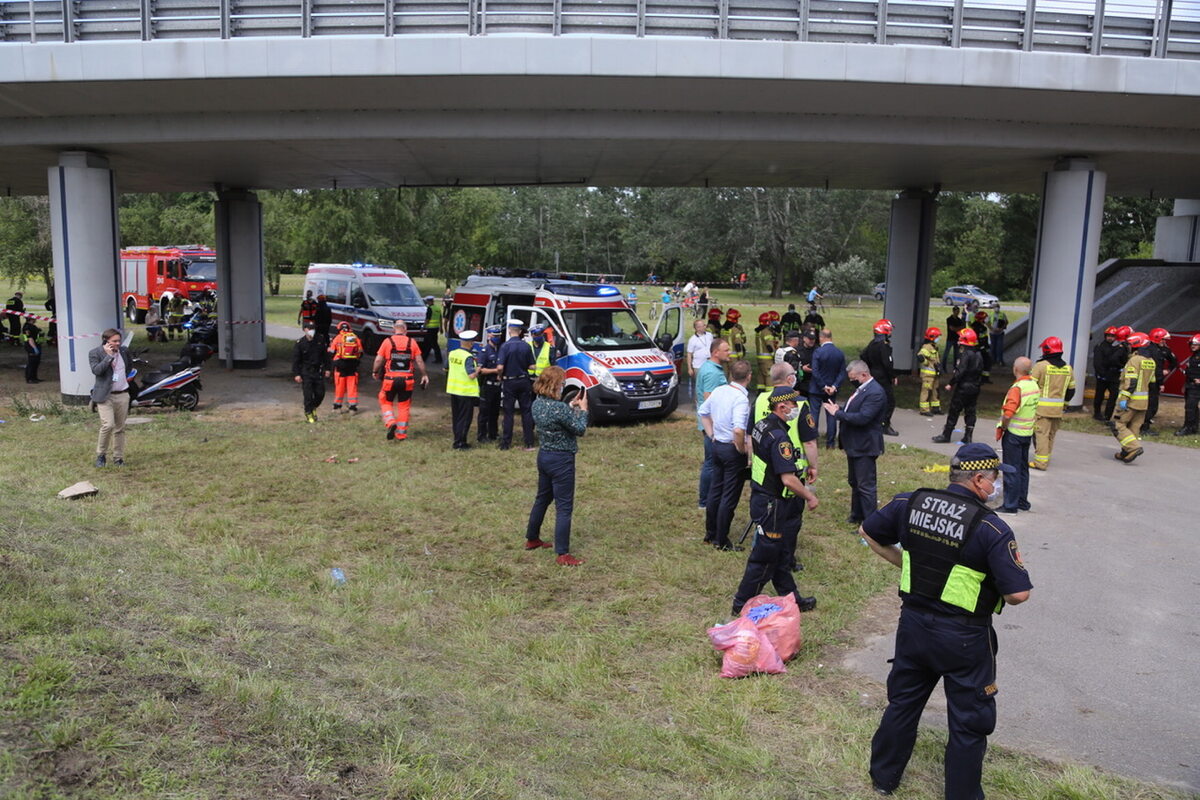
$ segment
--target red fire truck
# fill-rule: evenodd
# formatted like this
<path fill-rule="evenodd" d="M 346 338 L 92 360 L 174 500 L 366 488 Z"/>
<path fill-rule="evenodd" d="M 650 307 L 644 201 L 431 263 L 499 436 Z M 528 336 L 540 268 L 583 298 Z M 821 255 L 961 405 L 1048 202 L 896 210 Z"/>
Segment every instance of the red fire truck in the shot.
<path fill-rule="evenodd" d="M 143 323 L 151 304 L 156 304 L 165 318 L 170 301 L 178 295 L 190 302 L 198 302 L 209 292 L 216 292 L 216 254 L 212 249 L 196 246 L 172 246 L 168 247 L 146 246 L 121 250 L 122 306 L 130 322 Z"/>

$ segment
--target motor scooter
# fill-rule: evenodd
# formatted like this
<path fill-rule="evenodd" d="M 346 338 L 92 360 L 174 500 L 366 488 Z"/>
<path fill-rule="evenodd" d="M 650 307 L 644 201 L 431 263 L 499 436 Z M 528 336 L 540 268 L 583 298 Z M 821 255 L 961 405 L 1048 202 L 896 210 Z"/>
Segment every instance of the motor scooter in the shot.
<path fill-rule="evenodd" d="M 137 379 L 139 370 L 136 365 L 130 377 L 130 408 L 174 407 L 180 410 L 193 411 L 198 405 L 200 392 L 202 388 L 199 378 L 202 363 L 213 355 L 213 349 L 204 343 L 190 342 L 181 349 L 180 358 L 164 369 L 148 373 L 144 389 Z M 150 364 L 136 355 L 133 359 L 135 365 L 140 364 L 149 370 Z"/>

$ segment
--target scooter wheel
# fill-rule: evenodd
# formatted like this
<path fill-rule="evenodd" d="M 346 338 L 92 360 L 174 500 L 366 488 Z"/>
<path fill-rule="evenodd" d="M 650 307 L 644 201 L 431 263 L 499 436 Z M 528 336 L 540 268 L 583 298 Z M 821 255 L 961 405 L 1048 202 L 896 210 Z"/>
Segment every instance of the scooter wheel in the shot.
<path fill-rule="evenodd" d="M 199 398 L 197 393 L 193 391 L 185 391 L 177 392 L 175 399 L 175 404 L 178 409 L 186 411 L 194 411 L 198 405 Z"/>

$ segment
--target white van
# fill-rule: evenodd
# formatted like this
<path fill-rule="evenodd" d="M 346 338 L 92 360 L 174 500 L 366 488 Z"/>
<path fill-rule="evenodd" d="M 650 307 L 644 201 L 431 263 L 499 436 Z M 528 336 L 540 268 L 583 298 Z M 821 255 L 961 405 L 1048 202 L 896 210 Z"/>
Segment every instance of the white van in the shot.
<path fill-rule="evenodd" d="M 420 294 L 412 281 L 404 271 L 393 267 L 368 264 L 313 264 L 308 267 L 303 292 L 312 291 L 314 298 L 324 294 L 332 312 L 332 323 L 335 329 L 339 322 L 349 322 L 352 329 L 362 337 L 364 348 L 373 353 L 384 338 L 393 334 L 394 320 L 403 320 L 407 325 L 409 335 L 417 341 L 423 352 L 428 352 L 426 340 L 433 331 L 425 333 L 426 307 Z"/>
<path fill-rule="evenodd" d="M 554 331 L 555 364 L 566 371 L 566 386 L 587 390 L 593 419 L 632 419 L 667 416 L 677 407 L 678 378 L 672 359 L 652 342 L 648 333 L 615 286 L 544 278 L 507 278 L 471 276 L 456 291 L 450 311 L 448 350 L 458 347 L 458 335 L 465 330 L 481 331 L 489 325 L 504 325 L 509 317 L 517 317 L 527 324 L 548 323 Z"/>

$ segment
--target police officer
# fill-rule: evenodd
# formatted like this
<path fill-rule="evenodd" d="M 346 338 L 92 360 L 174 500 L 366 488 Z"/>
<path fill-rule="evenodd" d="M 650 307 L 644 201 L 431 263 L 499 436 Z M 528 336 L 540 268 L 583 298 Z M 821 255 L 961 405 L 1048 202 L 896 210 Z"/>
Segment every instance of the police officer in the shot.
<path fill-rule="evenodd" d="M 335 397 L 332 407 L 335 411 L 340 410 L 344 400 L 351 414 L 357 414 L 359 376 L 358 372 L 363 349 L 360 337 L 352 331 L 349 322 L 342 321 L 337 324 L 338 333 L 328 347 L 332 357 L 335 391 Z"/>
<path fill-rule="evenodd" d="M 968 328 L 961 328 L 958 335 L 959 353 L 951 377 L 943 389 L 952 393 L 946 422 L 942 433 L 931 438 L 934 443 L 950 443 L 960 412 L 964 418 L 965 429 L 961 443 L 966 444 L 971 442 L 977 415 L 976 411 L 982 378 L 982 359 L 977 347 L 977 337 L 974 331 Z"/>
<path fill-rule="evenodd" d="M 1148 333 L 1151 345 L 1149 349 L 1155 362 L 1155 380 L 1150 387 L 1146 415 L 1140 430 L 1140 436 L 1157 436 L 1158 432 L 1152 428 L 1152 423 L 1156 416 L 1159 405 L 1159 396 L 1165 375 L 1174 370 L 1178 365 L 1178 361 L 1168 344 L 1171 336 L 1167 330 L 1162 328 L 1154 328 Z"/>
<path fill-rule="evenodd" d="M 467 441 L 471 419 L 480 394 L 478 364 L 474 354 L 474 347 L 477 331 L 467 330 L 459 334 L 460 346 L 449 352 L 448 361 L 446 390 L 451 400 L 453 439 L 453 449 L 468 449 L 470 446 Z"/>
<path fill-rule="evenodd" d="M 940 329 L 936 327 L 929 327 L 925 332 L 923 343 L 917 354 L 921 383 L 919 399 L 919 415 L 930 417 L 941 413 L 937 390 L 937 382 L 941 367 L 940 357 L 937 348 L 937 341 L 941 335 Z"/>
<path fill-rule="evenodd" d="M 373 364 L 372 375 L 382 383 L 378 397 L 383 422 L 387 430 L 386 440 L 403 441 L 407 439 L 414 381 L 414 376 L 418 377 L 422 388 L 427 387 L 429 381 L 419 346 L 407 333 L 407 324 L 397 319 L 394 324 L 394 333 L 380 345 Z"/>
<path fill-rule="evenodd" d="M 899 592 L 902 602 L 891 672 L 887 681 L 888 705 L 872 741 L 869 773 L 876 793 L 889 795 L 898 787 L 912 752 L 922 711 L 939 678 L 944 683 L 949 733 L 945 753 L 945 800 L 977 800 L 982 797 L 981 772 L 988 736 L 995 728 L 996 640 L 991 614 L 1028 600 L 1032 586 L 1012 531 L 988 506 L 998 500 L 1001 490 L 1000 472 L 1011 472 L 989 445 L 979 443 L 960 446 L 950 463 L 949 487 L 941 490 L 925 489 L 900 494 L 862 523 L 859 533 L 875 553 L 901 569 Z"/>
<path fill-rule="evenodd" d="M 1185 374 L 1184 405 L 1185 409 L 1184 424 L 1174 435 L 1178 436 L 1195 435 L 1200 431 L 1200 333 L 1192 336 L 1188 343 L 1191 351 Z"/>
<path fill-rule="evenodd" d="M 892 323 L 886 319 L 881 319 L 873 327 L 874 335 L 872 341 L 860 352 L 860 358 L 868 365 L 873 379 L 877 381 L 886 394 L 887 406 L 882 424 L 884 435 L 899 436 L 898 432 L 893 428 L 891 422 L 896 404 L 894 390 L 897 380 L 894 368 L 892 349 L 890 339 L 893 328 Z"/>
<path fill-rule="evenodd" d="M 442 363 L 442 355 L 439 340 L 439 335 L 442 329 L 442 306 L 436 303 L 433 295 L 428 295 L 423 298 L 426 308 L 425 324 L 427 349 L 430 354 L 432 363 Z"/>
<path fill-rule="evenodd" d="M 535 380 L 547 367 L 552 365 L 554 358 L 554 347 L 547 339 L 547 324 L 539 323 L 530 327 L 530 347 L 533 354 L 534 364 L 530 371 L 531 378 Z"/>
<path fill-rule="evenodd" d="M 1112 430 L 1122 449 L 1113 457 L 1126 463 L 1131 463 L 1144 452 L 1138 441 L 1137 433 L 1141 427 L 1148 404 L 1150 386 L 1155 382 L 1155 367 L 1153 346 L 1146 334 L 1135 331 L 1127 337 L 1127 343 L 1133 351 L 1125 365 L 1122 377 L 1122 384 L 1117 403 L 1118 412 L 1113 420 Z"/>
<path fill-rule="evenodd" d="M 806 465 L 800 460 L 790 434 L 793 425 L 799 429 L 798 437 L 803 443 L 815 442 L 817 435 L 810 414 L 801 412 L 798 393 L 786 387 L 776 387 L 770 392 L 769 415 L 755 425 L 751 436 L 752 446 L 750 515 L 755 527 L 755 536 L 744 574 L 733 600 L 732 613 L 738 615 L 748 600 L 758 594 L 767 581 L 771 581 L 777 594 L 793 593 L 800 611 L 811 611 L 817 606 L 816 597 L 800 595 L 792 574 L 797 540 L 805 507 L 814 511 L 818 505 L 818 498 L 804 482 Z"/>
<path fill-rule="evenodd" d="M 498 424 L 501 399 L 501 385 L 497 358 L 503 332 L 503 328 L 497 324 L 485 328 L 486 341 L 477 358 L 480 387 L 480 398 L 477 428 L 477 441 L 482 444 L 498 440 Z"/>
<path fill-rule="evenodd" d="M 514 421 L 513 416 L 515 406 L 520 405 L 524 449 L 531 452 L 534 448 L 533 421 L 531 410 L 533 399 L 531 372 L 535 365 L 533 352 L 529 344 L 522 337 L 524 322 L 516 318 L 509 318 L 507 325 L 509 338 L 500 348 L 497 355 L 497 364 L 501 381 L 501 403 L 504 414 L 503 427 L 499 448 L 507 451 L 511 445 Z"/>
<path fill-rule="evenodd" d="M 1063 343 L 1058 337 L 1050 336 L 1041 343 L 1043 355 L 1033 367 L 1032 377 L 1038 384 L 1040 392 L 1037 408 L 1034 443 L 1035 455 L 1030 467 L 1043 471 L 1047 470 L 1052 452 L 1056 433 L 1061 423 L 1065 404 L 1074 396 L 1075 386 L 1072 367 L 1063 360 Z"/>
<path fill-rule="evenodd" d="M 293 355 L 292 372 L 295 382 L 302 385 L 305 420 L 310 424 L 318 421 L 315 412 L 323 401 L 326 389 L 325 380 L 330 374 L 331 367 L 329 354 L 323 342 L 317 339 L 314 324 L 310 321 L 303 324 L 303 336 L 295 342 Z"/>

